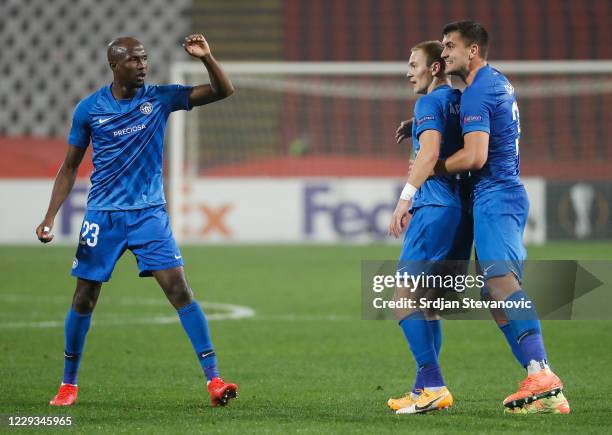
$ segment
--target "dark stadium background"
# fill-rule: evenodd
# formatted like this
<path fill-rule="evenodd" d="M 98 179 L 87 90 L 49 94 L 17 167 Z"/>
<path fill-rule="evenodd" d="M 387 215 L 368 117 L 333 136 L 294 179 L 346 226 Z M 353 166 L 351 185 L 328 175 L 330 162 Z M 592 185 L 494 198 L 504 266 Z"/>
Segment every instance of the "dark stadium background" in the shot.
<path fill-rule="evenodd" d="M 170 7 L 158 0 L 144 4 L 135 1 L 73 2 L 58 0 L 47 2 L 2 0 L 2 24 L 0 28 L 2 85 L 0 127 L 0 179 L 49 179 L 54 176 L 66 150 L 65 138 L 74 104 L 110 79 L 104 47 L 115 35 L 132 34 L 141 38 L 151 53 L 150 82 L 168 82 L 171 62 L 187 60 L 178 43 L 187 32 L 204 32 L 220 62 L 251 61 L 405 61 L 414 42 L 439 37 L 441 27 L 451 20 L 465 17 L 480 20 L 491 32 L 491 59 L 496 60 L 611 60 L 609 29 L 612 24 L 612 4 L 605 0 L 530 0 L 508 1 L 294 0 L 177 1 Z M 200 176 L 308 176 L 403 176 L 408 147 L 396 144 L 392 136 L 399 121 L 411 116 L 411 102 L 396 100 L 354 101 L 289 93 L 263 109 L 270 114 L 243 125 L 230 118 L 217 125 L 217 135 L 239 138 L 222 144 L 203 126 L 200 137 L 202 152 L 198 170 Z M 542 87 L 542 98 L 519 98 L 522 128 L 521 151 L 522 175 L 546 178 L 548 203 L 556 207 L 547 208 L 547 239 L 573 239 L 576 210 L 563 204 L 575 183 L 586 183 L 591 200 L 588 209 L 592 230 L 581 238 L 598 239 L 611 237 L 612 120 L 610 115 L 612 71 L 582 75 L 531 75 L 510 77 L 518 90 Z M 555 87 L 582 86 L 586 91 L 556 95 Z M 92 169 L 87 158 L 81 176 Z"/>

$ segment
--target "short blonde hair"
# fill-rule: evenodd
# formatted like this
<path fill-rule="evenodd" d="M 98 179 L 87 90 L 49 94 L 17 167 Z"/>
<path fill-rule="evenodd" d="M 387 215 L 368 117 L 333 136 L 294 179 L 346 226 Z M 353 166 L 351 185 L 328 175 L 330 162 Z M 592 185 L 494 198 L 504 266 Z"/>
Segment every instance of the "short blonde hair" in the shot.
<path fill-rule="evenodd" d="M 414 52 L 418 50 L 422 50 L 425 54 L 426 58 L 427 66 L 431 66 L 435 62 L 439 62 L 441 65 L 441 70 L 444 71 L 445 63 L 442 58 L 441 55 L 444 48 L 441 42 L 434 40 L 424 41 L 417 44 L 411 48 L 411 52 Z"/>

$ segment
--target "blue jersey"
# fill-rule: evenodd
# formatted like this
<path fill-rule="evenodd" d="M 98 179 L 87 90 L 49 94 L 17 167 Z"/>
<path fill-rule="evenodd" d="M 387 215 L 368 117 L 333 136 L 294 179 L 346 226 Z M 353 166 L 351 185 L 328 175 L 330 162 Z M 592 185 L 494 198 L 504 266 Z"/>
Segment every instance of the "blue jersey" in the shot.
<path fill-rule="evenodd" d="M 461 124 L 463 135 L 476 131 L 481 131 L 489 133 L 488 158 L 483 168 L 471 172 L 474 184 L 474 196 L 476 200 L 483 193 L 522 186 L 519 176 L 519 167 L 520 157 L 519 152 L 520 122 L 518 107 L 515 97 L 514 88 L 503 74 L 486 64 L 478 71 L 471 85 L 465 89 L 461 101 Z"/>
<path fill-rule="evenodd" d="M 462 92 L 447 85 L 442 85 L 420 98 L 415 105 L 412 132 L 413 148 L 416 156 L 420 148 L 419 137 L 425 130 L 435 130 L 441 133 L 442 137 L 440 145 L 440 158 L 445 159 L 463 147 L 459 116 L 459 106 Z M 462 197 L 458 177 L 454 175 L 430 177 L 418 190 L 412 202 L 412 209 L 427 205 L 433 205 L 453 207 L 462 207 Z"/>
<path fill-rule="evenodd" d="M 141 209 L 165 203 L 162 174 L 163 143 L 165 134 L 166 122 L 170 113 L 177 110 L 190 110 L 188 100 L 191 87 L 182 85 L 142 86 L 131 100 L 116 100 L 111 93 L 111 85 L 107 85 L 78 103 L 74 111 L 72 125 L 68 138 L 68 144 L 81 148 L 87 147 L 91 141 L 93 149 L 93 162 L 94 170 L 91 176 L 91 186 L 86 207 L 90 210 L 132 210 Z"/>

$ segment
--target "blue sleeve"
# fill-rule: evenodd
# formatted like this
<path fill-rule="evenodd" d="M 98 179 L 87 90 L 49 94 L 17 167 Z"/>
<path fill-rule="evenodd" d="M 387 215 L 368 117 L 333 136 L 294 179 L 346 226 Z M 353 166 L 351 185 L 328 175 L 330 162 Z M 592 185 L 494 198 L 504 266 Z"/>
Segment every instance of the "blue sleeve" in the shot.
<path fill-rule="evenodd" d="M 73 113 L 72 124 L 67 140 L 70 145 L 80 148 L 87 148 L 90 142 L 91 132 L 89 117 L 90 102 L 86 99 L 81 101 L 76 107 Z"/>
<path fill-rule="evenodd" d="M 176 84 L 172 84 L 170 85 L 163 85 L 157 86 L 157 98 L 166 108 L 168 112 L 171 112 L 179 110 L 190 110 L 189 101 L 189 96 L 193 86 L 188 86 Z"/>
<path fill-rule="evenodd" d="M 427 130 L 435 130 L 443 133 L 444 129 L 443 122 L 444 122 L 443 115 L 439 104 L 436 99 L 425 96 L 417 101 L 414 111 L 414 124 L 416 127 L 414 137 L 418 138 L 420 134 Z"/>
<path fill-rule="evenodd" d="M 479 90 L 472 90 L 464 92 L 461 99 L 460 110 L 462 133 L 464 135 L 470 132 L 477 131 L 482 131 L 490 134 L 490 103 L 487 94 Z"/>

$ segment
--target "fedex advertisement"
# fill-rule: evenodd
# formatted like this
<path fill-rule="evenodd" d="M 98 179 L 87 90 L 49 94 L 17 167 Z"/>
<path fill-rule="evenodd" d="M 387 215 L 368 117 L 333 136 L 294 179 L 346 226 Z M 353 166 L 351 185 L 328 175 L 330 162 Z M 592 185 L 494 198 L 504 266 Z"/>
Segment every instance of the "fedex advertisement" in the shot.
<path fill-rule="evenodd" d="M 387 234 L 388 225 L 405 181 L 395 178 L 327 178 L 223 179 L 199 179 L 186 189 L 184 227 L 181 232 L 183 242 L 195 242 L 300 243 L 353 243 L 394 242 Z M 525 233 L 525 242 L 537 244 L 544 243 L 546 236 L 545 180 L 537 178 L 523 179 L 531 201 L 530 213 Z"/>
<path fill-rule="evenodd" d="M 202 178 L 190 183 L 185 192 L 183 215 L 183 228 L 174 230 L 181 243 L 372 243 L 396 242 L 386 234 L 389 221 L 404 183 L 402 179 L 390 178 Z M 38 243 L 33 231 L 42 218 L 47 206 L 52 186 L 52 180 L 0 180 L 0 199 L 7 207 L 0 216 L 0 243 Z M 55 243 L 76 244 L 78 239 L 86 206 L 88 187 L 87 182 L 78 182 L 60 210 L 55 222 Z M 542 178 L 523 179 L 532 205 L 524 238 L 527 243 L 543 243 L 546 239 L 546 184 Z"/>

